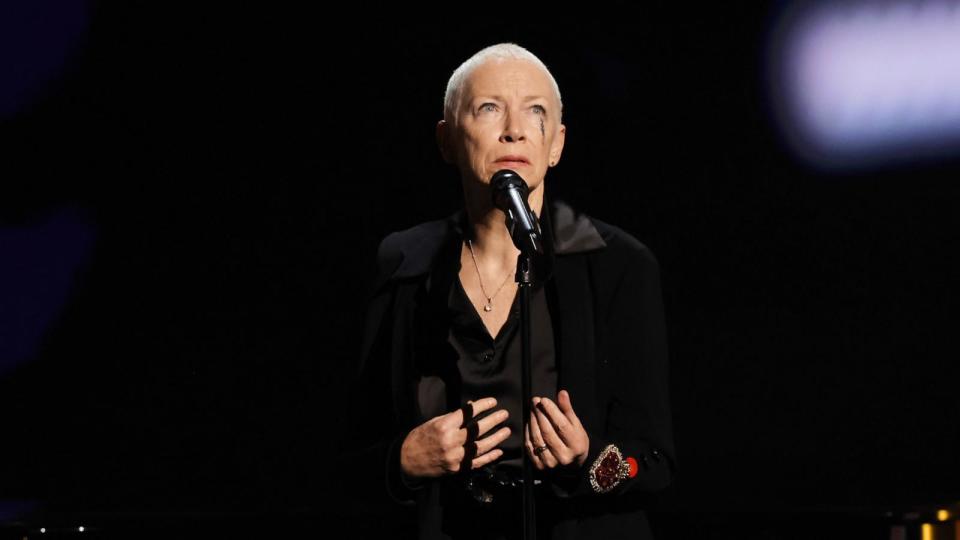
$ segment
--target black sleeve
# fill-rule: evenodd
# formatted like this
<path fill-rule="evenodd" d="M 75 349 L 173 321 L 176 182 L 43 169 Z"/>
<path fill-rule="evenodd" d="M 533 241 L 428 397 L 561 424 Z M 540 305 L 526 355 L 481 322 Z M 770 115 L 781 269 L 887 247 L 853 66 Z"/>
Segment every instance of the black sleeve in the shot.
<path fill-rule="evenodd" d="M 624 273 L 612 296 L 611 314 L 602 330 L 609 344 L 606 348 L 609 364 L 598 369 L 609 370 L 604 376 L 610 389 L 607 406 L 608 418 L 605 432 L 588 431 L 590 446 L 588 455 L 582 466 L 558 470 L 555 493 L 562 497 L 591 496 L 606 496 L 659 491 L 671 483 L 675 468 L 671 415 L 669 401 L 669 377 L 666 336 L 658 263 L 646 247 L 641 250 L 632 250 L 626 260 Z M 592 485 L 590 469 L 609 445 L 616 447 L 625 459 L 632 458 L 636 465 L 636 475 L 625 479 L 603 494 Z"/>
<path fill-rule="evenodd" d="M 400 466 L 400 448 L 411 428 L 398 425 L 394 412 L 392 386 L 390 348 L 392 333 L 393 289 L 383 280 L 385 267 L 394 268 L 397 263 L 386 261 L 390 252 L 386 247 L 387 237 L 378 251 L 378 277 L 368 293 L 364 318 L 362 346 L 358 366 L 352 372 L 346 409 L 343 413 L 345 435 L 341 449 L 338 478 L 351 484 L 346 491 L 355 492 L 364 499 L 365 503 L 372 506 L 411 506 L 415 504 L 416 491 L 424 487 L 421 481 L 403 476 Z"/>
<path fill-rule="evenodd" d="M 422 488 L 422 483 L 404 476 L 400 468 L 400 449 L 409 431 L 397 425 L 392 419 L 393 413 L 389 380 L 384 381 L 381 373 L 363 372 L 356 383 L 353 403 L 347 412 L 349 440 L 353 449 L 346 449 L 344 466 L 349 470 L 348 476 L 363 479 L 359 482 L 365 486 L 364 495 L 373 505 L 414 505 L 415 490 Z M 371 368 L 389 370 L 389 362 L 370 362 Z"/>

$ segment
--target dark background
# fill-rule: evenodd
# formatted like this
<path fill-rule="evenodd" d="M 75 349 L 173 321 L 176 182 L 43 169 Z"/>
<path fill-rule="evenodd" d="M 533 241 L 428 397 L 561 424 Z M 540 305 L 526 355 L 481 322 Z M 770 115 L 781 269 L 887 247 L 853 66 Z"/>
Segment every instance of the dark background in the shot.
<path fill-rule="evenodd" d="M 1 341 L 0 386 L 0 494 L 8 519 L 22 506 L 47 512 L 186 513 L 298 512 L 321 517 L 342 514 L 329 473 L 343 411 L 337 408 L 359 352 L 361 308 L 355 300 L 371 277 L 375 245 L 388 232 L 448 215 L 462 203 L 456 171 L 442 163 L 433 138 L 447 78 L 460 62 L 487 45 L 513 40 L 541 57 L 561 85 L 568 136 L 563 160 L 548 176 L 547 189 L 591 215 L 623 227 L 649 246 L 660 260 L 670 342 L 675 433 L 680 472 L 662 507 L 665 532 L 722 512 L 882 511 L 959 499 L 956 312 L 958 161 L 954 159 L 828 173 L 806 166 L 788 152 L 774 123 L 765 78 L 766 48 L 778 5 L 652 3 L 637 11 L 618 4 L 585 6 L 573 16 L 556 16 L 557 8 L 489 5 L 428 15 L 359 9 L 338 14 L 295 6 L 175 5 L 127 2 L 12 2 L 3 17 L 0 194 Z"/>

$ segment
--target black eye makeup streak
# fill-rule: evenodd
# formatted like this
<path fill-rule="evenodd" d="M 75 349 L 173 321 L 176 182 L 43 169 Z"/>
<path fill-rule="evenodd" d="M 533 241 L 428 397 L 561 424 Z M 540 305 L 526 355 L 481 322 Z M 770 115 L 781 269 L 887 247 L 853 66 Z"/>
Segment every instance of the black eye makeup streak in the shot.
<path fill-rule="evenodd" d="M 542 136 L 545 137 L 545 134 L 544 121 L 542 117 L 540 119 L 540 128 Z"/>

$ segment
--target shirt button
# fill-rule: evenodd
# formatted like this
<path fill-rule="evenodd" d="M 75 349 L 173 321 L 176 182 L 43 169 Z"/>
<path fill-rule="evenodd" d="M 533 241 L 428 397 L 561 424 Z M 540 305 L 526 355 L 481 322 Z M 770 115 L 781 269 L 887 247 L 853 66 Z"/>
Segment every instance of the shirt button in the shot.
<path fill-rule="evenodd" d="M 482 355 L 482 360 L 485 362 L 489 362 L 493 359 L 493 354 L 489 352 L 487 352 Z"/>

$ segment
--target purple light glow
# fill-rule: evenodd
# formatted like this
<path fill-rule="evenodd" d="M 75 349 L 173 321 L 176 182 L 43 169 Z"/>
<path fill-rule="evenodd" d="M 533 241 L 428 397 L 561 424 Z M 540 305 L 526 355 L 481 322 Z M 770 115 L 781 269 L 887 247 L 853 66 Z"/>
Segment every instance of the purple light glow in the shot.
<path fill-rule="evenodd" d="M 932 149 L 938 152 L 960 150 L 960 1 L 919 2 L 885 2 L 827 3 L 796 9 L 782 19 L 773 56 L 774 99 L 780 106 L 780 121 L 789 141 L 802 156 L 821 164 L 873 162 L 924 155 Z"/>
<path fill-rule="evenodd" d="M 90 8 L 87 0 L 3 0 L 0 4 L 0 119 L 18 113 L 44 93 L 49 85 L 59 79 L 66 66 L 77 53 L 87 32 Z"/>
<path fill-rule="evenodd" d="M 83 210 L 75 208 L 64 208 L 49 216 L 42 222 L 14 228 L 0 228 L 0 321 L 0 376 L 13 369 L 19 364 L 32 359 L 38 352 L 46 331 L 57 320 L 75 287 L 78 276 L 88 263 L 95 240 L 95 228 Z"/>

